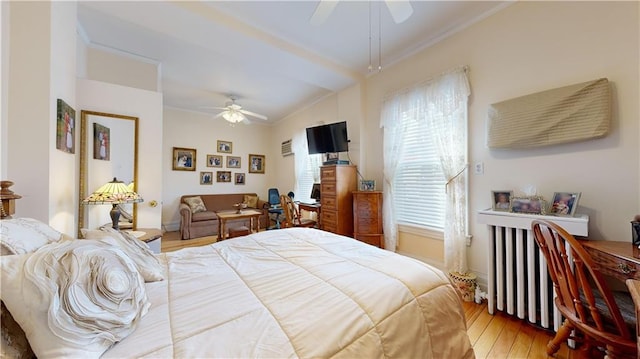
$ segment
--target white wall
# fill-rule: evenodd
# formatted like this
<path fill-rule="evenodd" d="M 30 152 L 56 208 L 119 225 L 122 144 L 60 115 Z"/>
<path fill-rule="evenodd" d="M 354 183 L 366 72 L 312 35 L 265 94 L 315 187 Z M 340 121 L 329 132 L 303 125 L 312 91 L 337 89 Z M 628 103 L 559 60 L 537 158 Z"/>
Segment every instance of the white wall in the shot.
<path fill-rule="evenodd" d="M 158 77 L 159 67 L 157 62 L 152 61 L 130 54 L 125 54 L 106 48 L 98 47 L 94 45 L 87 46 L 86 57 L 87 55 L 86 77 L 93 80 L 105 82 L 152 91 L 160 91 Z"/>
<path fill-rule="evenodd" d="M 76 169 L 76 154 L 69 154 L 56 150 L 56 134 L 57 98 L 62 99 L 75 108 L 75 31 L 76 3 L 24 2 L 10 2 L 9 7 L 9 24 L 3 26 L 3 40 L 9 39 L 9 46 L 3 45 L 3 60 L 8 59 L 9 65 L 3 64 L 3 86 L 8 92 L 3 101 L 3 128 L 7 131 L 3 143 L 3 179 L 9 179 L 17 183 L 12 189 L 23 197 L 16 204 L 16 216 L 35 218 L 48 223 L 60 231 L 71 234 L 74 227 Z"/>
<path fill-rule="evenodd" d="M 4 80 L 0 82 L 0 180 L 7 179 L 8 139 L 8 133 L 7 129 L 8 123 L 8 97 L 9 81 Z M 10 9 L 9 2 L 0 2 L 0 78 L 5 79 L 9 79 L 9 42 L 10 36 L 9 13 Z"/>
<path fill-rule="evenodd" d="M 214 119 L 212 115 L 169 108 L 164 108 L 164 135 L 162 151 L 162 175 L 164 182 L 162 199 L 164 203 L 162 218 L 163 224 L 167 230 L 178 230 L 180 222 L 178 210 L 181 195 L 198 194 L 239 193 L 257 193 L 261 199 L 266 200 L 268 188 L 279 185 L 277 179 L 283 170 L 276 159 L 280 156 L 280 142 L 276 142 L 271 127 L 254 123 L 249 125 L 239 124 L 232 127 L 228 122 L 220 118 Z M 217 183 L 214 178 L 213 185 L 200 185 L 200 172 L 206 171 L 215 173 L 220 170 L 235 173 L 242 172 L 246 174 L 246 185 L 236 185 L 232 183 Z M 172 171 L 173 147 L 191 148 L 196 150 L 196 171 Z M 225 162 L 228 155 L 241 157 L 241 169 L 227 169 L 225 163 L 222 168 L 206 167 L 206 154 L 223 155 Z M 253 174 L 248 171 L 248 154 L 265 155 L 265 174 Z M 232 141 L 232 154 L 218 153 L 216 147 L 218 140 Z M 291 171 L 287 176 L 293 176 Z"/>
<path fill-rule="evenodd" d="M 144 199 L 143 203 L 138 204 L 137 216 L 137 226 L 144 228 L 161 228 L 163 178 L 162 169 L 163 129 L 162 94 L 157 92 L 149 91 L 85 79 L 77 79 L 77 103 L 79 109 L 138 117 L 138 178 L 137 191 Z M 152 199 L 160 204 L 156 207 L 149 206 Z M 112 147 L 118 144 L 112 143 Z"/>

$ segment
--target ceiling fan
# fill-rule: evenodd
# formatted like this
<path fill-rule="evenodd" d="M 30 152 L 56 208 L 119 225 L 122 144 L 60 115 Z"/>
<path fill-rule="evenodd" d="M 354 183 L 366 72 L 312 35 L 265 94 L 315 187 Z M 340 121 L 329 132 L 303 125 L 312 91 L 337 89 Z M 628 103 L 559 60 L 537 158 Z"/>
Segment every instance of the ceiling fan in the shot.
<path fill-rule="evenodd" d="M 239 105 L 235 102 L 237 98 L 234 96 L 230 96 L 230 101 L 226 102 L 225 107 L 204 107 L 209 109 L 224 110 L 217 114 L 214 118 L 222 117 L 227 121 L 233 123 L 238 123 L 242 122 L 246 124 L 250 123 L 246 116 L 250 116 L 259 119 L 264 120 L 268 120 L 267 116 L 259 114 L 245 110 Z"/>
<path fill-rule="evenodd" d="M 401 23 L 408 19 L 414 12 L 409 0 L 385 0 L 385 3 L 395 22 L 396 23 Z M 321 25 L 329 17 L 339 0 L 320 0 L 317 7 L 310 20 L 312 25 Z"/>

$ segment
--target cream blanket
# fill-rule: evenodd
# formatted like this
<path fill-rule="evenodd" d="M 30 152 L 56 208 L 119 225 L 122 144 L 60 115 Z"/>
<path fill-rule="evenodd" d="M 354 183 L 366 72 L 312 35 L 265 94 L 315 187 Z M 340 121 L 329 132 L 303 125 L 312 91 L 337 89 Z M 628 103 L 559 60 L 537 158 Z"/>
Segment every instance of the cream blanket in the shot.
<path fill-rule="evenodd" d="M 135 332 L 106 352 L 102 358 L 144 357 L 203 358 L 219 357 L 230 358 L 283 358 L 288 357 L 317 358 L 321 357 L 362 358 L 396 357 L 413 358 L 469 358 L 474 356 L 466 330 L 466 322 L 459 298 L 445 275 L 439 270 L 418 261 L 367 245 L 352 239 L 313 229 L 293 228 L 263 232 L 202 247 L 185 249 L 160 255 L 160 259 L 166 266 L 165 281 L 146 284 L 151 307 Z"/>

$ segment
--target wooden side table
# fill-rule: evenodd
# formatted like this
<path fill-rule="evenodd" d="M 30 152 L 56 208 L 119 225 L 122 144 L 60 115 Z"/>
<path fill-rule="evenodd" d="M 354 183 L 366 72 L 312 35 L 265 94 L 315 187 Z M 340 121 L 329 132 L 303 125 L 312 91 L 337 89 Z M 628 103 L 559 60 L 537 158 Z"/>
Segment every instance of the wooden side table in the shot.
<path fill-rule="evenodd" d="M 139 228 L 135 231 L 127 231 L 135 235 L 137 234 L 141 235 L 136 238 L 146 243 L 149 247 L 154 253 L 161 253 L 161 246 L 162 232 L 160 229 L 152 228 Z"/>

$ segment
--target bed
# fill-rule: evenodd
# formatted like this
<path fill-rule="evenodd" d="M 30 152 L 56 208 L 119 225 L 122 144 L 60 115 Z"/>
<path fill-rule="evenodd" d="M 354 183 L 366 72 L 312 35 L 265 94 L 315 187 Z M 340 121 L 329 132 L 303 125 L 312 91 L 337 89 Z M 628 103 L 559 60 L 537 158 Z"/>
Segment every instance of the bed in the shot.
<path fill-rule="evenodd" d="M 27 336 L 38 357 L 72 356 L 88 349 L 87 355 L 105 358 L 203 358 L 214 357 L 235 358 L 258 357 L 270 358 L 367 357 L 448 358 L 473 358 L 474 354 L 466 330 L 466 322 L 459 297 L 445 275 L 439 270 L 418 261 L 367 245 L 353 239 L 310 228 L 292 228 L 273 231 L 266 231 L 206 246 L 184 249 L 155 256 L 162 279 L 141 284 L 148 300 L 142 300 L 130 329 L 117 341 L 93 348 L 51 349 L 51 343 L 35 345 L 28 331 Z M 20 291 L 5 284 L 27 260 L 7 259 L 3 257 L 2 269 L 3 283 L 2 299 L 15 317 L 16 301 L 6 300 L 7 292 Z M 41 326 L 46 326 L 48 321 L 41 318 Z M 31 256 L 44 251 L 38 248 Z M 11 257 L 29 257 L 25 254 Z"/>

